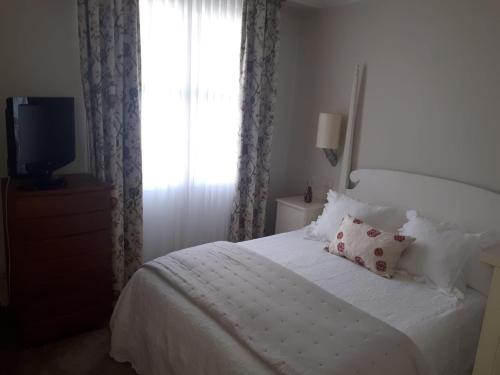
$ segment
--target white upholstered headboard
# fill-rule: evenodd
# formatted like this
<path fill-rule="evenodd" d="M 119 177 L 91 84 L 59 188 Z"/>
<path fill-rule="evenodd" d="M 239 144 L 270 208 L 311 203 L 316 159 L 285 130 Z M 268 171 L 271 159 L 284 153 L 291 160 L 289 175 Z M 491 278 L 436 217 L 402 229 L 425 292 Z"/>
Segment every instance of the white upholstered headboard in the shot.
<path fill-rule="evenodd" d="M 373 169 L 361 169 L 350 172 L 350 178 L 356 187 L 348 189 L 344 193 L 354 198 L 368 203 L 396 207 L 403 209 L 415 209 L 423 216 L 437 220 L 455 223 L 472 232 L 492 230 L 500 234 L 500 194 L 459 182 L 433 177 L 396 171 Z"/>

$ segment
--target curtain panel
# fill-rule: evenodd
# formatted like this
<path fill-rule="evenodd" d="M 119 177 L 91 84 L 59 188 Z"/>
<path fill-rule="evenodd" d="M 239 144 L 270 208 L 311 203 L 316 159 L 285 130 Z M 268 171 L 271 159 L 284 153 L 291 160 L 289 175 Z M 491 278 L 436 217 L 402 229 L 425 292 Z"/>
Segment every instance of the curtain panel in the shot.
<path fill-rule="evenodd" d="M 129 278 L 142 262 L 142 188 L 140 110 L 140 45 L 138 0 L 78 0 L 78 15 L 82 80 L 87 122 L 91 171 L 100 179 L 112 184 L 112 247 L 113 287 L 115 291 L 121 290 Z"/>
<path fill-rule="evenodd" d="M 238 164 L 238 175 L 236 195 L 231 216 L 230 233 L 230 240 L 235 241 L 249 240 L 263 235 L 264 230 L 270 174 L 271 148 L 273 131 L 274 109 L 276 98 L 277 67 L 279 42 L 281 0 L 245 0 L 243 6 L 242 31 L 240 63 L 240 73 L 242 120 L 240 132 L 240 150 Z"/>

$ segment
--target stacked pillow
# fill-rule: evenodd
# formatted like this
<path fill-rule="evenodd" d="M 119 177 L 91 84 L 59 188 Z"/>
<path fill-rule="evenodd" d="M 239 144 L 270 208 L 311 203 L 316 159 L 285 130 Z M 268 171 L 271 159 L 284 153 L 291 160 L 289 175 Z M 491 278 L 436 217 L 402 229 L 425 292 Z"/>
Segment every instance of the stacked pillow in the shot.
<path fill-rule="evenodd" d="M 364 266 L 380 276 L 391 277 L 397 268 L 412 275 L 429 281 L 443 292 L 460 297 L 464 294 L 467 286 L 469 286 L 487 296 L 492 275 L 491 267 L 480 262 L 479 257 L 482 250 L 495 244 L 496 237 L 484 233 L 478 234 L 465 233 L 455 226 L 444 223 L 436 223 L 420 216 L 414 211 L 404 212 L 394 208 L 370 205 L 360 202 L 340 193 L 330 191 L 327 196 L 328 200 L 322 215 L 309 228 L 309 238 L 328 242 L 326 249 L 331 253 L 342 256 Z M 384 268 L 382 265 L 380 248 L 384 248 Z M 378 235 L 374 237 L 365 234 L 371 230 Z M 395 243 L 394 238 L 405 239 L 399 243 Z"/>
<path fill-rule="evenodd" d="M 413 275 L 423 277 L 430 281 L 439 289 L 447 293 L 458 295 L 464 295 L 467 284 L 487 296 L 492 273 L 491 267 L 481 264 L 479 260 L 480 252 L 484 249 L 493 245 L 494 241 L 491 235 L 484 233 L 476 234 L 464 233 L 456 226 L 446 223 L 436 223 L 428 219 L 420 217 L 415 211 L 407 211 L 408 222 L 400 229 L 400 234 L 413 236 L 417 239 L 402 257 L 399 264 L 399 268 Z"/>
<path fill-rule="evenodd" d="M 345 195 L 330 190 L 327 195 L 327 203 L 321 216 L 311 226 L 309 230 L 309 235 L 314 239 L 325 241 L 333 241 L 343 218 L 348 214 L 382 230 L 390 232 L 396 232 L 405 222 L 405 212 L 398 209 L 386 207 L 370 205 L 353 199 Z"/>

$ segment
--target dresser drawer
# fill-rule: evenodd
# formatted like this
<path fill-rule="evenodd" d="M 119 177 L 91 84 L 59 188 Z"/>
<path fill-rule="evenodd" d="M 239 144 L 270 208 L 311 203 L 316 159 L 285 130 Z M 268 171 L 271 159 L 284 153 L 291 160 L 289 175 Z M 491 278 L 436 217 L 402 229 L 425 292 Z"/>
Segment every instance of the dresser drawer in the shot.
<path fill-rule="evenodd" d="M 284 205 L 278 205 L 276 224 L 276 233 L 281 233 L 299 229 L 306 225 L 304 213 L 298 209 Z"/>
<path fill-rule="evenodd" d="M 80 294 L 85 291 L 90 290 L 95 293 L 99 293 L 104 290 L 111 290 L 111 268 L 109 262 L 101 262 L 105 264 L 97 265 L 86 264 L 79 266 L 71 265 L 66 274 L 62 273 L 62 268 L 51 273 L 47 272 L 42 278 L 38 275 L 43 272 L 38 272 L 36 278 L 24 273 L 18 276 L 12 290 L 12 300 L 18 305 L 28 305 L 38 298 L 50 298 L 62 296 L 73 293 Z"/>
<path fill-rule="evenodd" d="M 92 253 L 97 250 L 109 257 L 111 246 L 111 238 L 108 230 L 101 230 L 94 232 L 88 232 L 70 236 L 46 239 L 30 240 L 19 241 L 16 254 L 12 254 L 20 261 L 30 263 L 42 261 L 46 259 L 57 260 L 84 254 Z"/>
<path fill-rule="evenodd" d="M 42 298 L 32 298 L 29 304 L 18 305 L 20 316 L 25 319 L 30 319 L 30 317 L 35 316 L 39 319 L 55 315 L 68 314 L 84 309 L 89 306 L 98 307 L 106 311 L 111 312 L 112 306 L 112 293 L 110 287 L 106 293 L 104 288 L 97 289 L 93 288 L 88 288 L 81 290 L 77 293 L 71 292 L 63 294 L 53 295 L 46 296 Z"/>
<path fill-rule="evenodd" d="M 23 196 L 15 200 L 15 206 L 16 218 L 20 219 L 53 216 L 57 216 L 90 212 L 105 209 L 109 209 L 111 204 L 108 191 L 93 191 L 88 193 L 70 194 L 51 195 L 43 196 Z"/>
<path fill-rule="evenodd" d="M 73 283 L 76 278 L 81 278 L 83 284 L 92 283 L 92 278 L 96 278 L 101 274 L 109 274 L 111 267 L 111 259 L 109 249 L 95 248 L 80 255 L 59 258 L 37 259 L 30 259 L 25 262 L 23 268 L 18 271 L 18 280 L 25 280 L 25 288 L 31 288 L 32 280 L 37 280 L 36 287 L 40 287 L 48 283 L 57 283 L 63 278 L 67 279 L 63 284 Z M 102 272 L 106 270 L 109 272 Z"/>
<path fill-rule="evenodd" d="M 16 220 L 17 236 L 17 240 L 30 240 L 47 239 L 65 236 L 70 236 L 90 232 L 104 230 L 110 227 L 111 221 L 111 215 L 109 210 L 102 210 L 93 212 L 75 215 L 59 216 L 31 219 L 20 219 Z"/>
<path fill-rule="evenodd" d="M 67 312 L 29 319 L 21 319 L 21 325 L 22 329 L 21 333 L 24 343 L 37 343 L 44 342 L 50 339 L 56 338 L 80 332 L 105 325 L 110 314 L 110 310 L 99 306 L 88 305 L 85 307 L 71 312 Z"/>

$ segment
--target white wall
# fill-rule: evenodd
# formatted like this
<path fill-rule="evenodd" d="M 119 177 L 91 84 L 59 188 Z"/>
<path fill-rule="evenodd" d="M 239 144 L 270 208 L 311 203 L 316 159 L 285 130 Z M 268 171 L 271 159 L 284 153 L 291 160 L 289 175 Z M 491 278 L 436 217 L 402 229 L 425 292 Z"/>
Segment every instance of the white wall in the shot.
<path fill-rule="evenodd" d="M 1 0 L 0 5 L 0 169 L 0 177 L 7 176 L 6 159 L 5 118 L 5 99 L 10 96 L 75 96 L 76 136 L 76 158 L 74 162 L 59 171 L 62 173 L 83 172 L 87 170 L 86 152 L 86 142 L 84 128 L 84 111 L 80 75 L 76 1 L 60 0 Z M 3 251 L 0 252 L 0 273 L 5 269 Z M 0 250 L 3 248 L 3 238 L 0 237 Z M 4 234 L 0 231 L 0 236 Z"/>
<path fill-rule="evenodd" d="M 322 111 L 340 111 L 347 114 L 354 67 L 357 62 L 366 63 L 367 72 L 362 110 L 354 151 L 354 168 L 385 168 L 438 176 L 461 181 L 500 192 L 500 73 L 500 51 L 498 40 L 500 33 L 500 2 L 496 0 L 366 0 L 354 4 L 331 9 L 305 12 L 301 15 L 301 39 L 299 48 L 295 102 L 289 108 L 292 114 L 293 124 L 289 125 L 290 138 L 286 177 L 282 183 L 292 193 L 301 193 L 305 179 L 311 178 L 320 188 L 332 180 L 337 181 L 338 168 L 332 169 L 321 154 L 314 146 L 317 116 Z"/>
<path fill-rule="evenodd" d="M 273 135 L 272 157 L 270 175 L 269 198 L 267 206 L 266 233 L 273 233 L 276 213 L 276 198 L 288 195 L 294 191 L 288 188 L 287 182 L 289 165 L 288 153 L 292 135 L 290 129 L 294 123 L 292 109 L 295 101 L 296 89 L 297 61 L 301 31 L 301 8 L 296 6 L 292 3 L 284 3 L 281 16 L 281 35 L 278 68 L 279 72 L 277 86 L 278 96 L 275 109 L 275 121 Z"/>

